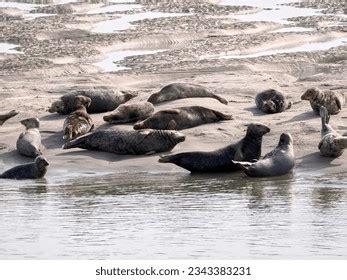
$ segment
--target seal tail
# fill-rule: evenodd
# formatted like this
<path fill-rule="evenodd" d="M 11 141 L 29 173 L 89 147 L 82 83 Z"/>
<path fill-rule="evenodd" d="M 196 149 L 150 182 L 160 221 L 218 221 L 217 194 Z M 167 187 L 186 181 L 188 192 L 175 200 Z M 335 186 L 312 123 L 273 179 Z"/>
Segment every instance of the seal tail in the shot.
<path fill-rule="evenodd" d="M 242 170 L 247 173 L 247 172 L 249 168 L 252 164 L 253 163 L 247 162 L 237 161 L 231 160 L 231 162 L 237 166 Z"/>
<path fill-rule="evenodd" d="M 333 141 L 336 146 L 340 149 L 346 149 L 347 147 L 347 137 L 338 137 L 333 140 Z"/>
<path fill-rule="evenodd" d="M 159 160 L 158 161 L 158 162 L 163 163 L 173 163 L 180 157 L 177 155 L 170 155 L 168 156 L 160 156 Z"/>
<path fill-rule="evenodd" d="M 213 97 L 213 98 L 226 105 L 228 104 L 228 101 L 224 98 L 214 94 Z"/>
<path fill-rule="evenodd" d="M 222 120 L 232 120 L 233 118 L 233 116 L 229 114 L 225 114 L 218 111 L 214 111 L 215 115 L 221 119 Z"/>
<path fill-rule="evenodd" d="M 61 147 L 64 149 L 69 149 L 77 147 L 79 147 L 80 144 L 83 144 L 84 140 L 84 137 L 79 137 L 81 138 L 78 138 L 66 143 Z"/>

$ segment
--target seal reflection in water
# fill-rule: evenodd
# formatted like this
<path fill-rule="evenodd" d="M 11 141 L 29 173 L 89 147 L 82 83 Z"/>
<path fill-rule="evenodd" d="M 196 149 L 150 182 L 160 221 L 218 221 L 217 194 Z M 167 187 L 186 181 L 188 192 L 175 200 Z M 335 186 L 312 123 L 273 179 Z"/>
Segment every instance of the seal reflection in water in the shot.
<path fill-rule="evenodd" d="M 288 133 L 281 134 L 279 142 L 276 148 L 269 153 L 265 155 L 263 159 L 255 162 L 250 162 L 232 161 L 236 164 L 243 170 L 245 174 L 251 177 L 258 177 L 279 176 L 287 174 L 291 172 L 294 167 L 295 163 L 294 150 L 293 145 L 293 141 L 292 136 Z"/>
<path fill-rule="evenodd" d="M 246 136 L 238 142 L 229 145 L 220 149 L 208 152 L 198 151 L 200 152 L 188 152 L 176 154 L 174 155 L 164 156 L 159 159 L 159 162 L 164 163 L 172 163 L 188 170 L 193 173 L 230 172 L 240 170 L 240 168 L 235 164 L 231 162 L 232 159 L 240 161 L 250 161 L 259 159 L 261 155 L 262 136 L 269 132 L 270 128 L 261 124 L 251 123 L 253 124 L 248 125 Z"/>
<path fill-rule="evenodd" d="M 347 148 L 347 137 L 342 136 L 339 134 L 328 124 L 329 122 L 330 117 L 326 108 L 322 106 L 321 106 L 320 110 L 320 114 L 322 123 L 321 136 L 321 140 L 319 143 L 318 147 L 322 156 L 331 157 L 338 157 L 342 155 L 344 151 L 345 148 Z"/>
<path fill-rule="evenodd" d="M 13 117 L 17 115 L 19 112 L 15 110 L 11 110 L 10 112 L 4 114 L 0 114 L 0 126 L 2 126 L 4 122 Z"/>
<path fill-rule="evenodd" d="M 34 179 L 43 178 L 45 175 L 47 171 L 47 167 L 49 164 L 47 160 L 42 156 L 38 156 L 33 163 L 21 165 L 14 167 L 6 171 L 2 174 L 1 173 L 0 178 L 7 179 Z"/>
<path fill-rule="evenodd" d="M 30 118 L 19 121 L 25 126 L 26 129 L 25 132 L 21 133 L 16 143 L 17 151 L 22 155 L 35 158 L 36 157 L 42 154 L 40 149 L 41 145 L 41 138 L 39 130 L 40 123 L 39 119 L 35 118 Z"/>
<path fill-rule="evenodd" d="M 200 106 L 191 106 L 187 107 L 182 107 L 174 109 L 169 109 L 160 111 L 154 114 L 145 120 L 134 125 L 134 129 L 138 130 L 139 129 L 152 128 L 150 129 L 173 130 L 180 130 L 189 128 L 197 126 L 204 124 L 217 122 L 225 120 L 231 120 L 234 118 L 230 115 L 226 114 L 210 109 Z"/>
<path fill-rule="evenodd" d="M 177 144 L 185 140 L 185 136 L 181 133 L 176 131 L 146 130 L 139 131 L 129 130 L 110 129 L 108 130 L 98 130 L 64 144 L 63 149 L 79 148 L 83 149 L 103 151 L 124 155 L 130 154 L 131 155 L 138 155 L 158 153 L 172 150 Z"/>

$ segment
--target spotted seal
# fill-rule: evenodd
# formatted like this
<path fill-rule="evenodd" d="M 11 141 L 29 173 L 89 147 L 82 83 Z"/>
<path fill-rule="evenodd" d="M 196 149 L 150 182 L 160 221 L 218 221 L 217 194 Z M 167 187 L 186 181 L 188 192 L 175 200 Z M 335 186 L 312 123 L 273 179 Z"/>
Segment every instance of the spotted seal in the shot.
<path fill-rule="evenodd" d="M 325 107 L 330 115 L 338 114 L 342 109 L 345 103 L 345 97 L 343 93 L 334 92 L 330 90 L 325 90 L 323 91 L 317 88 L 310 88 L 300 97 L 302 98 L 300 99 L 309 101 L 314 112 L 318 115 L 320 115 L 320 107 L 323 106 Z"/>
<path fill-rule="evenodd" d="M 145 120 L 134 125 L 134 129 L 138 130 L 139 129 L 151 128 L 151 129 L 174 130 L 180 130 L 189 128 L 209 123 L 217 122 L 225 120 L 232 120 L 233 118 L 231 115 L 225 114 L 218 111 L 207 108 L 200 106 L 190 106 L 188 107 L 182 107 L 174 109 L 169 109 L 160 111 L 154 114 L 150 117 Z"/>
<path fill-rule="evenodd" d="M 131 130 L 122 130 L 112 128 L 114 129 L 102 130 L 98 130 L 78 138 L 67 143 L 63 146 L 63 149 L 79 148 L 83 149 L 103 151 L 118 154 L 124 155 L 128 154 L 135 155 L 151 154 L 161 152 L 170 151 L 179 143 L 185 141 L 185 136 L 181 133 L 174 131 L 148 130 L 139 131 Z"/>
<path fill-rule="evenodd" d="M 93 122 L 91 118 L 87 112 L 87 108 L 90 106 L 91 102 L 90 98 L 83 96 L 79 95 L 75 97 L 76 110 L 68 115 L 64 122 L 63 128 L 64 134 L 63 139 L 72 140 L 93 130 L 94 126 Z"/>
<path fill-rule="evenodd" d="M 123 104 L 121 105 L 115 110 L 110 114 L 103 117 L 104 121 L 114 124 L 130 123 L 145 119 L 152 115 L 154 111 L 154 107 L 152 103 L 148 102 L 135 102 L 137 103 L 127 104 Z"/>
<path fill-rule="evenodd" d="M 255 98 L 255 101 L 257 108 L 268 114 L 279 113 L 291 108 L 292 104 L 292 102 L 287 100 L 285 96 L 280 92 L 274 89 L 269 89 L 264 91 L 257 94 Z"/>
<path fill-rule="evenodd" d="M 20 121 L 25 127 L 25 132 L 21 133 L 16 143 L 17 151 L 21 154 L 25 156 L 37 158 L 36 157 L 42 154 L 40 149 L 41 145 L 41 137 L 39 129 L 40 123 L 39 119 L 35 118 L 29 118 Z"/>
<path fill-rule="evenodd" d="M 51 107 L 47 110 L 51 113 L 56 112 L 63 115 L 68 114 L 72 112 L 76 109 L 75 98 L 76 96 L 81 95 L 85 96 L 91 99 L 91 105 L 87 109 L 87 113 L 98 113 L 112 111 L 122 104 L 135 97 L 135 94 L 119 91 L 115 91 L 108 89 L 103 88 L 85 89 L 78 89 L 72 90 L 72 92 L 64 95 L 58 100 L 52 103 Z"/>
<path fill-rule="evenodd" d="M 246 136 L 237 142 L 216 150 L 207 152 L 200 151 L 198 152 L 187 152 L 166 156 L 162 156 L 158 161 L 162 163 L 173 163 L 188 170 L 192 173 L 205 173 L 226 172 L 230 172 L 240 170 L 238 166 L 231 162 L 231 159 L 242 161 L 249 161 L 260 158 L 262 141 L 263 136 L 270 131 L 270 127 L 260 124 L 253 123 L 248 126 Z"/>
<path fill-rule="evenodd" d="M 0 114 L 0 126 L 2 126 L 4 122 L 13 117 L 17 115 L 19 112 L 15 110 L 11 110 L 10 112 L 6 113 Z"/>
<path fill-rule="evenodd" d="M 321 140 L 319 143 L 318 147 L 322 156 L 331 157 L 340 157 L 343 153 L 345 148 L 347 148 L 347 137 L 342 136 L 338 133 L 329 125 L 329 121 L 330 117 L 327 110 L 324 106 L 320 106 L 320 113 L 322 125 L 321 132 Z"/>
<path fill-rule="evenodd" d="M 194 84 L 186 83 L 172 83 L 162 88 L 159 92 L 153 94 L 149 97 L 147 101 L 156 104 L 164 102 L 169 101 L 186 98 L 197 98 L 195 97 L 204 98 L 213 98 L 224 104 L 228 104 L 227 100 L 215 94 L 211 91 L 203 86 Z"/>
<path fill-rule="evenodd" d="M 245 174 L 251 177 L 258 177 L 279 176 L 287 174 L 291 172 L 294 167 L 295 163 L 294 150 L 293 145 L 293 141 L 292 136 L 288 133 L 282 133 L 278 144 L 276 148 L 264 156 L 264 158 L 260 160 L 255 162 L 233 161 L 232 162 L 237 165 L 243 170 Z"/>
<path fill-rule="evenodd" d="M 47 167 L 49 164 L 47 160 L 42 156 L 37 156 L 39 157 L 36 157 L 33 163 L 26 164 L 17 166 L 10 169 L 1 174 L 0 173 L 0 178 L 7 179 L 34 179 L 43 178 L 45 175 L 47 171 Z"/>

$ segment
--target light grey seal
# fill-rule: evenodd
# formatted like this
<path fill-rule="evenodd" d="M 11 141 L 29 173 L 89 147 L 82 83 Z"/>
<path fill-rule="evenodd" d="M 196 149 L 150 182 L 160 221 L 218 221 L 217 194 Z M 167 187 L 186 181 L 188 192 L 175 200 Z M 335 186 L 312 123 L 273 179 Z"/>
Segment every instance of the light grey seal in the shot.
<path fill-rule="evenodd" d="M 16 144 L 17 150 L 19 153 L 25 156 L 37 158 L 36 157 L 42 154 L 40 149 L 41 147 L 41 138 L 39 130 L 40 123 L 39 119 L 35 118 L 30 118 L 19 121 L 25 126 L 25 132 L 21 133 L 18 139 Z"/>
<path fill-rule="evenodd" d="M 228 104 L 227 100 L 215 94 L 208 89 L 202 86 L 194 84 L 184 83 L 173 83 L 164 87 L 158 92 L 151 95 L 147 101 L 156 104 L 163 102 L 169 101 L 186 98 L 197 98 L 195 97 L 204 98 L 213 98 L 224 104 Z"/>
<path fill-rule="evenodd" d="M 265 113 L 270 114 L 275 113 L 279 113 L 291 108 L 292 104 L 292 102 L 287 100 L 285 96 L 280 92 L 274 89 L 269 89 L 264 91 L 257 94 L 255 98 L 255 102 L 258 109 L 262 110 Z"/>
<path fill-rule="evenodd" d="M 209 123 L 217 122 L 225 120 L 231 120 L 234 118 L 230 115 L 221 113 L 221 112 L 200 106 L 192 106 L 188 107 L 182 107 L 174 109 L 169 109 L 160 111 L 154 114 L 150 117 L 145 120 L 134 125 L 134 129 L 138 130 L 139 129 L 152 128 L 150 129 L 173 130 L 180 130 L 189 128 Z"/>
<path fill-rule="evenodd" d="M 47 171 L 47 167 L 49 164 L 47 160 L 42 156 L 38 156 L 33 163 L 21 165 L 14 167 L 6 171 L 0 175 L 0 178 L 7 179 L 34 179 L 43 178 L 45 175 Z"/>
<path fill-rule="evenodd" d="M 236 164 L 243 170 L 245 174 L 251 177 L 258 177 L 279 176 L 287 174 L 291 172 L 295 164 L 295 160 L 292 136 L 288 133 L 282 133 L 277 147 L 273 150 L 264 156 L 264 158 L 258 161 L 254 162 L 250 162 L 232 161 Z"/>
<path fill-rule="evenodd" d="M 71 140 L 83 135 L 93 130 L 94 126 L 93 122 L 91 118 L 87 112 L 86 108 L 90 106 L 91 102 L 91 99 L 87 97 L 80 95 L 75 97 L 76 109 L 74 112 L 70 113 L 66 119 L 65 119 L 63 127 L 64 133 L 63 139 Z"/>
<path fill-rule="evenodd" d="M 327 110 L 323 105 L 320 109 L 320 114 L 322 123 L 321 134 L 321 140 L 319 143 L 318 147 L 322 156 L 331 157 L 337 158 L 343 154 L 345 148 L 347 148 L 347 137 L 342 136 L 335 131 L 329 124 L 330 117 Z"/>
<path fill-rule="evenodd" d="M 15 110 L 11 110 L 10 112 L 2 114 L 0 114 L 0 126 L 2 126 L 4 122 L 13 117 L 17 115 L 19 112 Z"/>
<path fill-rule="evenodd" d="M 92 102 L 90 106 L 86 109 L 88 113 L 98 113 L 112 111 L 122 104 L 135 97 L 135 94 L 128 93 L 120 91 L 115 91 L 102 87 L 97 87 L 90 89 L 77 89 L 73 90 L 69 93 L 64 95 L 58 100 L 52 103 L 51 107 L 47 110 L 51 113 L 57 112 L 64 115 L 73 112 L 76 108 L 75 100 L 75 96 L 82 95 L 90 98 Z"/>
<path fill-rule="evenodd" d="M 334 92 L 330 90 L 325 90 L 323 91 L 317 88 L 310 88 L 300 97 L 302 98 L 300 99 L 309 101 L 314 112 L 318 115 L 320 115 L 320 107 L 323 106 L 325 107 L 330 115 L 338 114 L 342 109 L 345 103 L 345 97 L 343 93 Z"/>
<path fill-rule="evenodd" d="M 152 115 L 154 111 L 154 107 L 152 103 L 148 102 L 135 102 L 137 103 L 129 104 L 123 104 L 121 105 L 115 110 L 110 114 L 103 117 L 104 121 L 114 124 L 130 123 L 145 119 Z"/>
<path fill-rule="evenodd" d="M 83 149 L 103 151 L 118 154 L 124 155 L 128 154 L 133 155 L 153 154 L 154 153 L 170 151 L 179 143 L 185 141 L 185 136 L 181 133 L 174 131 L 148 130 L 139 131 L 114 129 L 109 129 L 107 130 L 99 130 L 80 137 L 63 145 L 63 149 L 79 148 Z"/>
<path fill-rule="evenodd" d="M 258 160 L 261 155 L 262 136 L 269 132 L 270 128 L 261 124 L 252 123 L 248 126 L 246 136 L 237 142 L 217 150 L 206 152 L 198 151 L 200 152 L 188 152 L 176 154 L 174 155 L 164 156 L 159 159 L 159 162 L 166 163 L 173 163 L 188 170 L 192 173 L 204 173 L 227 172 L 231 172 L 241 170 L 238 166 L 231 162 L 232 159 L 239 161 L 245 161 Z"/>

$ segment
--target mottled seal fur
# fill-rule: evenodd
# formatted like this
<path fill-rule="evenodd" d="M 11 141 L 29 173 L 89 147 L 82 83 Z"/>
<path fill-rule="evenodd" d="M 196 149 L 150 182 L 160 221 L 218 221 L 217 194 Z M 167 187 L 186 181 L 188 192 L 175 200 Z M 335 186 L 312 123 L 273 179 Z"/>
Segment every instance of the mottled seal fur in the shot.
<path fill-rule="evenodd" d="M 318 147 L 322 156 L 331 157 L 340 157 L 343 153 L 345 148 L 347 148 L 347 137 L 342 136 L 335 131 L 329 124 L 330 117 L 327 110 L 323 105 L 320 109 L 320 114 L 322 123 L 321 134 L 321 140 L 319 143 Z"/>
<path fill-rule="evenodd" d="M 274 113 L 279 113 L 291 108 L 292 104 L 292 102 L 288 101 L 284 95 L 280 92 L 274 89 L 270 89 L 264 91 L 257 94 L 255 98 L 255 102 L 258 109 L 262 110 L 265 113 L 271 114 Z"/>
<path fill-rule="evenodd" d="M 258 177 L 279 176 L 287 174 L 291 172 L 294 167 L 295 163 L 294 150 L 293 145 L 293 141 L 292 136 L 288 133 L 281 134 L 279 142 L 276 148 L 264 156 L 264 158 L 255 162 L 235 161 L 232 162 L 236 164 L 243 170 L 245 174 L 251 177 Z"/>
<path fill-rule="evenodd" d="M 189 107 L 182 107 L 174 109 L 169 109 L 160 111 L 154 114 L 150 117 L 145 120 L 134 125 L 134 129 L 142 129 L 149 128 L 153 129 L 172 130 L 180 130 L 189 128 L 209 123 L 217 122 L 225 120 L 229 120 L 233 119 L 231 115 L 224 114 L 220 112 L 200 106 L 191 106 Z"/>
<path fill-rule="evenodd" d="M 325 90 L 323 91 L 317 88 L 310 88 L 300 97 L 302 98 L 300 99 L 309 101 L 314 112 L 318 115 L 320 115 L 320 107 L 323 106 L 325 107 L 330 115 L 338 114 L 342 109 L 345 103 L 345 97 L 343 93 L 334 92 L 330 90 Z"/>
<path fill-rule="evenodd" d="M 51 107 L 47 110 L 51 113 L 56 112 L 63 115 L 68 114 L 72 112 L 76 109 L 75 98 L 76 96 L 81 95 L 88 97 L 92 100 L 91 105 L 87 109 L 87 113 L 98 113 L 112 111 L 122 104 L 135 97 L 136 95 L 129 93 L 118 91 L 114 91 L 109 89 L 99 88 L 92 89 L 74 90 L 70 93 L 64 95 L 58 100 L 52 103 Z"/>
<path fill-rule="evenodd" d="M 262 136 L 269 132 L 270 128 L 261 124 L 252 123 L 248 126 L 246 136 L 237 142 L 216 150 L 208 152 L 188 152 L 176 154 L 174 155 L 164 156 L 159 159 L 159 162 L 166 163 L 173 163 L 188 170 L 193 173 L 230 172 L 240 170 L 238 166 L 231 162 L 232 159 L 239 161 L 250 161 L 259 159 L 261 155 Z"/>
<path fill-rule="evenodd" d="M 109 152 L 123 155 L 127 154 L 136 155 L 150 154 L 169 151 L 173 149 L 177 144 L 185 140 L 185 136 L 181 133 L 174 131 L 148 130 L 139 131 L 129 130 L 110 129 L 108 130 L 98 130 L 78 138 L 67 143 L 63 146 L 63 149 L 78 148 Z"/>
<path fill-rule="evenodd" d="M 39 157 L 36 157 L 33 163 L 21 165 L 12 168 L 6 171 L 0 175 L 0 178 L 7 179 L 34 179 L 43 178 L 45 175 L 47 171 L 47 167 L 49 164 L 47 160 L 42 156 L 37 156 Z"/>
<path fill-rule="evenodd" d="M 94 126 L 93 122 L 86 109 L 91 105 L 91 99 L 87 97 L 79 95 L 75 97 L 76 110 L 68 115 L 64 122 L 63 128 L 64 134 L 63 139 L 71 140 L 83 135 L 93 130 Z"/>
<path fill-rule="evenodd" d="M 0 114 L 0 126 L 2 126 L 4 122 L 13 117 L 17 115 L 19 112 L 15 110 L 11 110 L 10 112 L 2 114 Z"/>
<path fill-rule="evenodd" d="M 141 120 L 143 120 L 147 118 L 152 115 L 154 111 L 154 107 L 152 103 L 148 102 L 135 102 L 137 103 L 129 104 L 123 104 L 121 105 L 115 110 L 110 114 L 103 117 L 104 121 L 108 122 L 112 124 L 118 124 L 135 122 Z"/>
<path fill-rule="evenodd" d="M 156 104 L 163 102 L 169 101 L 186 98 L 193 98 L 197 97 L 201 98 L 204 97 L 213 98 L 224 104 L 228 104 L 227 100 L 215 94 L 208 89 L 202 86 L 194 84 L 184 83 L 173 83 L 163 87 L 159 92 L 152 94 L 147 101 Z"/>
<path fill-rule="evenodd" d="M 16 144 L 17 150 L 20 154 L 30 157 L 34 157 L 35 158 L 40 155 L 42 154 L 40 149 L 41 145 L 41 138 L 39 130 L 40 122 L 37 118 L 29 118 L 21 121 L 20 122 L 24 125 L 26 129 L 25 132 L 21 133 L 18 139 Z"/>

